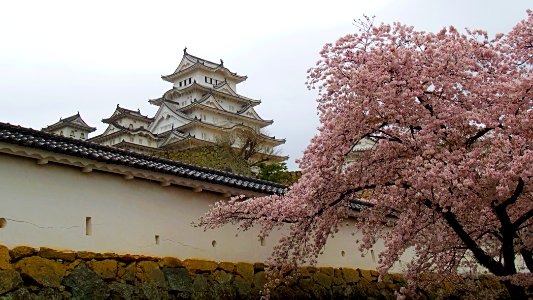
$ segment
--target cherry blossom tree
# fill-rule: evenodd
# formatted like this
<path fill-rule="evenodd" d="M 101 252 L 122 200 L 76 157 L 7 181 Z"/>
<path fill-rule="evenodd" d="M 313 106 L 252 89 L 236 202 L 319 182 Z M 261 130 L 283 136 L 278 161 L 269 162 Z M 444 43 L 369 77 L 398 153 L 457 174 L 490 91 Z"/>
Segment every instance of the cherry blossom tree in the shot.
<path fill-rule="evenodd" d="M 371 19 L 358 23 L 358 31 L 323 47 L 317 66 L 309 70 L 308 87 L 319 91 L 318 106 L 321 125 L 301 159 L 302 178 L 283 195 L 217 203 L 199 223 L 207 229 L 229 223 L 239 224 L 243 230 L 260 224 L 262 238 L 278 227 L 289 227 L 289 233 L 279 241 L 268 264 L 282 271 L 297 265 L 315 263 L 327 240 L 350 214 L 350 202 L 363 201 L 370 207 L 359 212 L 354 230 L 361 230 L 364 236 L 360 249 L 367 250 L 380 239 L 387 249 L 379 257 L 379 272 L 385 272 L 410 248 L 415 254 L 405 274 L 409 280 L 426 271 L 446 278 L 461 272 L 476 272 L 481 267 L 501 279 L 514 298 L 526 297 L 524 287 L 533 283 L 533 115 L 533 11 L 527 11 L 528 17 L 518 23 L 510 33 L 490 39 L 485 31 L 468 31 L 464 35 L 451 26 L 436 33 L 422 32 L 401 24 L 375 25 Z M 367 140 L 374 141 L 370 149 L 355 153 L 353 148 Z M 518 270 L 517 261 L 525 264 L 525 270 Z"/>

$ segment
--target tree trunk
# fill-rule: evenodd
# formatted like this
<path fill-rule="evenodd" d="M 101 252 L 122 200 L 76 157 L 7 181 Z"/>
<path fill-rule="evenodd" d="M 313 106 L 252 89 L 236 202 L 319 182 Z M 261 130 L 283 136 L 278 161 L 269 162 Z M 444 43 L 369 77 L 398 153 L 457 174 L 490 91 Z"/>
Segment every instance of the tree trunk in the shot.
<path fill-rule="evenodd" d="M 505 281 L 503 282 L 510 296 L 510 299 L 517 300 L 528 299 L 526 295 L 526 291 L 524 287 L 515 285 L 513 284 L 509 281 Z"/>

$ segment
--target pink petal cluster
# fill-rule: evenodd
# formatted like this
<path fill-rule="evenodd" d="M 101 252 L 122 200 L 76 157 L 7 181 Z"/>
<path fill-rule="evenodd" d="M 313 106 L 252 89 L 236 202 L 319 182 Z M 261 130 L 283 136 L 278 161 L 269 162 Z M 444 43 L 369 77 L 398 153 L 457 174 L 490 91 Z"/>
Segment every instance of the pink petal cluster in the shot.
<path fill-rule="evenodd" d="M 274 269 L 283 272 L 299 264 L 315 263 L 327 240 L 348 216 L 350 201 L 364 200 L 374 206 L 359 213 L 354 231 L 361 230 L 365 236 L 360 250 L 369 249 L 379 238 L 385 242 L 386 250 L 380 256 L 380 271 L 387 272 L 407 249 L 413 249 L 415 254 L 407 270 L 408 277 L 413 278 L 426 271 L 444 277 L 467 271 L 475 272 L 479 266 L 504 279 L 513 287 L 514 276 L 521 285 L 532 285 L 533 254 L 533 11 L 528 11 L 528 17 L 517 24 L 510 33 L 491 39 L 481 30 L 460 34 L 453 26 L 436 33 L 421 32 L 401 24 L 373 25 L 371 21 L 361 23 L 358 32 L 341 38 L 334 44 L 326 44 L 321 52 L 321 60 L 308 73 L 308 87 L 319 91 L 318 106 L 321 126 L 300 160 L 303 177 L 284 195 L 217 203 L 199 223 L 207 229 L 230 223 L 239 224 L 243 230 L 260 224 L 262 238 L 275 228 L 288 226 L 291 230 L 276 246 L 269 262 Z M 369 139 L 374 143 L 370 150 L 354 152 L 354 145 Z M 515 262 L 522 258 L 527 268 L 521 272 Z"/>

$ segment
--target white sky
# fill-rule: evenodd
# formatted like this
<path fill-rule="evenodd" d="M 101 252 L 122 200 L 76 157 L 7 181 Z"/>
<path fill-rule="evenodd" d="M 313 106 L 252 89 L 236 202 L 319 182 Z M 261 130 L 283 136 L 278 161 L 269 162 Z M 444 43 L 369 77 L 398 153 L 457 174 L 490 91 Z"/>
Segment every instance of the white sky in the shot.
<path fill-rule="evenodd" d="M 187 45 L 189 53 L 215 62 L 222 58 L 229 70 L 248 76 L 248 80 L 238 86 L 238 92 L 246 96 L 263 100 L 257 111 L 264 118 L 276 121 L 268 129 L 269 134 L 288 139 L 281 151 L 290 156 L 289 169 L 296 169 L 295 159 L 301 157 L 318 124 L 314 92 L 306 91 L 306 69 L 313 66 L 324 43 L 333 42 L 340 37 L 355 30 L 352 19 L 359 19 L 364 14 L 376 16 L 377 23 L 398 21 L 411 25 L 420 30 L 436 31 L 444 26 L 453 25 L 461 29 L 465 27 L 486 29 L 491 34 L 508 31 L 521 19 L 525 18 L 527 8 L 531 8 L 531 1 L 522 0 L 494 1 L 391 1 L 384 0 L 364 1 L 277 1 L 232 1 L 228 0 L 170 1 L 155 0 L 149 1 L 53 1 L 2 1 L 0 8 L 0 121 L 39 129 L 79 111 L 86 122 L 99 129 L 92 136 L 100 133 L 106 128 L 100 119 L 110 116 L 117 104 L 153 116 L 157 107 L 149 104 L 148 99 L 157 98 L 172 86 L 159 78 L 174 71 L 182 55 L 182 49 Z"/>

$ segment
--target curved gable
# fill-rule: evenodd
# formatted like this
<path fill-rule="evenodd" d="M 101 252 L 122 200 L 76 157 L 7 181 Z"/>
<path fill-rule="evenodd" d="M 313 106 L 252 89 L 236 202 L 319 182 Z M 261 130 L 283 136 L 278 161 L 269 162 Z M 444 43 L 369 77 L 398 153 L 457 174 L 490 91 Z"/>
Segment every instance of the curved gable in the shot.
<path fill-rule="evenodd" d="M 153 133 L 168 131 L 169 128 L 163 129 L 163 126 L 167 126 L 169 124 L 173 124 L 173 126 L 178 127 L 185 124 L 190 123 L 191 119 L 183 113 L 175 111 L 164 102 L 159 109 L 154 117 L 154 122 L 149 126 L 148 130 Z"/>

